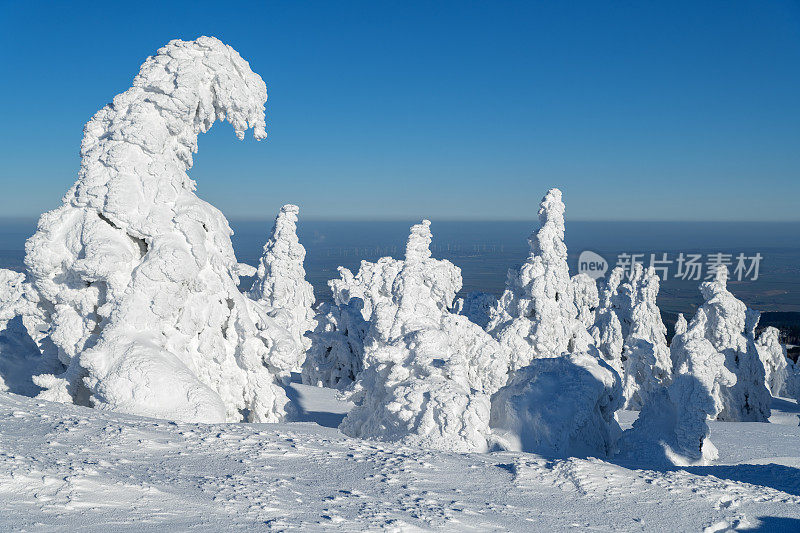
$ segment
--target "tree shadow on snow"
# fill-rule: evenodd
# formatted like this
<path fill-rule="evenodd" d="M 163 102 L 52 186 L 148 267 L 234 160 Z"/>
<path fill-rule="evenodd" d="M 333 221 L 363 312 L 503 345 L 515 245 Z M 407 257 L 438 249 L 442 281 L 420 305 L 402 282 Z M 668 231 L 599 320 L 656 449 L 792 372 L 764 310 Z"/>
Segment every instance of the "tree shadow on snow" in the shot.
<path fill-rule="evenodd" d="M 682 470 L 696 475 L 711 476 L 722 479 L 766 487 L 781 491 L 791 495 L 800 496 L 800 469 L 772 463 L 762 465 L 748 464 L 687 467 L 677 467 L 673 470 Z M 799 527 L 793 531 L 800 531 Z"/>
<path fill-rule="evenodd" d="M 320 411 L 309 411 L 304 408 L 302 395 L 293 387 L 290 385 L 283 387 L 292 405 L 292 411 L 290 417 L 290 421 L 295 422 L 313 422 L 323 427 L 338 428 L 346 414 L 342 413 L 335 413 Z M 292 383 L 299 383 L 293 375 Z"/>

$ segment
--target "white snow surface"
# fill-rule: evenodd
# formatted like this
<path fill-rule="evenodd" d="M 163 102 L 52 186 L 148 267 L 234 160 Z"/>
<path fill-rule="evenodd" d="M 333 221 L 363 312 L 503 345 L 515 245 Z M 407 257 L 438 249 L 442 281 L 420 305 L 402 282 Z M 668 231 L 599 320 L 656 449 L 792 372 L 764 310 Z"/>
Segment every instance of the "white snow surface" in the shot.
<path fill-rule="evenodd" d="M 176 420 L 215 422 L 247 420 L 258 422 L 276 422 L 284 416 L 285 394 L 275 381 L 280 368 L 269 365 L 296 349 L 292 336 L 264 307 L 247 298 L 238 289 L 240 266 L 236 261 L 230 239 L 232 232 L 222 213 L 195 195 L 195 182 L 188 177 L 199 134 L 207 131 L 216 120 L 228 120 L 241 140 L 250 128 L 257 140 L 266 137 L 264 107 L 267 96 L 265 84 L 236 51 L 214 38 L 204 36 L 194 41 L 173 40 L 144 62 L 130 89 L 120 94 L 87 123 L 81 148 L 81 166 L 77 181 L 65 196 L 62 206 L 41 216 L 36 234 L 26 243 L 26 263 L 37 309 L 24 318 L 28 330 L 40 347 L 45 365 L 61 365 L 61 371 L 33 378 L 44 389 L 41 398 Z"/>
<path fill-rule="evenodd" d="M 467 317 L 451 313 L 454 296 L 461 286 L 460 270 L 448 261 L 432 259 L 429 247 L 431 241 L 430 222 L 426 220 L 411 228 L 404 261 L 392 284 L 390 302 L 384 299 L 374 307 L 364 349 L 364 367 L 348 397 L 357 405 L 342 422 L 340 429 L 349 436 L 424 445 L 432 448 L 457 451 L 483 451 L 488 450 L 490 397 L 506 382 L 509 362 L 509 352 Z"/>
<path fill-rule="evenodd" d="M 304 409 L 307 422 L 270 424 L 214 424 L 176 423 L 49 402 L 0 392 L 0 530 L 113 532 L 120 531 L 246 531 L 270 529 L 297 531 L 566 531 L 585 530 L 613 532 L 735 530 L 796 531 L 800 523 L 800 433 L 797 404 L 781 399 L 773 415 L 792 419 L 792 425 L 712 422 L 712 436 L 721 451 L 718 465 L 704 467 L 631 469 L 598 459 L 557 459 L 516 452 L 460 454 L 389 443 L 348 438 L 329 426 L 349 407 L 333 399 L 334 390 L 294 384 L 286 390 Z"/>

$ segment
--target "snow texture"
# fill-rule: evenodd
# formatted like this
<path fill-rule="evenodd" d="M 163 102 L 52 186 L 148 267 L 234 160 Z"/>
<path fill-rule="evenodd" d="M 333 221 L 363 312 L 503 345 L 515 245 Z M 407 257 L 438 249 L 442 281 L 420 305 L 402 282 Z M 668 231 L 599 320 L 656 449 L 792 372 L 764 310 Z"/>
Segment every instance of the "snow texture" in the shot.
<path fill-rule="evenodd" d="M 287 376 L 291 371 L 300 371 L 307 351 L 311 345 L 311 340 L 304 335 L 315 328 L 314 299 L 313 288 L 305 278 L 304 261 L 306 252 L 297 236 L 296 229 L 299 207 L 289 204 L 282 207 L 276 219 L 271 236 L 264 248 L 253 284 L 248 294 L 250 298 L 269 310 L 268 314 L 289 332 L 298 348 L 288 352 L 288 357 L 281 361 L 270 359 L 273 366 L 280 364 L 282 373 Z"/>
<path fill-rule="evenodd" d="M 778 329 L 773 327 L 767 327 L 758 338 L 756 342 L 756 348 L 765 371 L 765 381 L 768 388 L 773 396 L 788 396 L 787 383 L 789 379 L 790 362 L 787 357 L 787 352 L 786 348 L 780 341 L 780 333 Z"/>
<path fill-rule="evenodd" d="M 708 438 L 710 433 L 707 420 L 716 418 L 723 409 L 722 391 L 736 384 L 736 376 L 725 367 L 725 354 L 719 352 L 705 336 L 708 326 L 708 320 L 705 309 L 700 308 L 688 328 L 682 327 L 673 340 L 673 352 L 679 362 L 672 383 L 666 388 L 658 389 L 649 395 L 632 429 L 625 432 L 620 445 L 620 459 L 639 464 L 669 464 L 676 465 L 707 464 L 717 458 L 717 450 Z"/>
<path fill-rule="evenodd" d="M 582 273 L 571 277 L 574 293 L 575 305 L 578 311 L 578 319 L 583 323 L 586 328 L 590 328 L 594 324 L 596 317 L 596 310 L 600 303 L 597 285 L 594 279 Z"/>
<path fill-rule="evenodd" d="M 530 452 L 549 457 L 608 457 L 614 452 L 616 440 L 621 432 L 614 413 L 622 407 L 623 401 L 619 375 L 596 356 L 585 353 L 577 353 L 562 357 L 534 359 L 529 366 L 516 370 L 508 384 L 492 398 L 491 424 L 500 447 L 509 450 Z"/>
<path fill-rule="evenodd" d="M 489 315 L 491 308 L 497 303 L 497 298 L 492 294 L 476 291 L 472 291 L 463 298 L 456 299 L 455 308 L 455 313 L 466 316 L 469 320 L 485 329 L 489 321 Z"/>
<path fill-rule="evenodd" d="M 722 421 L 741 421 L 766 422 L 770 415 L 771 395 L 766 386 L 765 371 L 755 344 L 754 332 L 759 318 L 759 313 L 747 308 L 744 303 L 734 297 L 727 289 L 727 269 L 723 267 L 717 270 L 715 279 L 701 284 L 700 289 L 705 301 L 701 308 L 705 317 L 705 338 L 710 341 L 715 350 L 725 355 L 725 365 L 736 377 L 735 385 L 720 388 L 723 407 L 717 418 Z"/>
<path fill-rule="evenodd" d="M 543 199 L 539 211 L 540 228 L 529 238 L 530 256 L 518 271 L 509 270 L 505 291 L 496 305 L 492 308 L 487 329 L 500 343 L 508 347 L 512 353 L 511 370 L 524 367 L 537 357 L 551 357 L 584 350 L 592 341 L 584 326 L 578 319 L 573 286 L 567 263 L 567 251 L 564 241 L 564 204 L 559 189 L 551 189 Z"/>
<path fill-rule="evenodd" d="M 617 298 L 619 285 L 623 275 L 623 270 L 618 267 L 610 272 L 608 277 L 601 285 L 599 289 L 599 303 L 595 313 L 595 320 L 593 325 L 589 328 L 589 332 L 593 339 L 594 343 L 604 360 L 622 376 L 624 372 L 622 360 L 622 353 L 625 340 L 622 331 L 622 326 L 618 317 Z"/>
<path fill-rule="evenodd" d="M 509 353 L 478 326 L 467 319 L 450 311 L 455 294 L 461 287 L 460 270 L 448 261 L 430 258 L 431 235 L 428 220 L 412 227 L 406 250 L 406 257 L 392 285 L 391 300 L 379 302 L 373 311 L 364 351 L 364 368 L 349 397 L 357 405 L 340 424 L 341 431 L 350 436 L 422 445 L 426 447 L 464 452 L 487 450 L 490 437 L 489 422 L 490 396 L 506 383 Z"/>
<path fill-rule="evenodd" d="M 275 379 L 278 370 L 269 361 L 295 349 L 292 336 L 260 306 L 238 291 L 240 266 L 236 261 L 230 239 L 232 232 L 222 213 L 195 195 L 196 183 L 187 176 L 199 134 L 207 131 L 216 120 L 228 120 L 240 140 L 249 128 L 257 139 L 266 138 L 264 108 L 267 97 L 265 84 L 234 49 L 209 36 L 192 41 L 174 40 L 146 60 L 130 89 L 120 94 L 87 123 L 81 148 L 81 166 L 77 182 L 65 196 L 62 206 L 41 216 L 36 234 L 26 243 L 26 263 L 38 310 L 27 325 L 47 364 L 58 364 L 62 371 L 37 377 L 41 398 L 169 419 L 211 422 L 234 421 L 274 422 L 282 419 L 287 398 Z"/>
<path fill-rule="evenodd" d="M 659 277 L 652 267 L 646 270 L 637 262 L 630 284 L 630 295 L 632 307 L 630 313 L 631 321 L 629 334 L 624 343 L 622 357 L 624 368 L 623 389 L 627 408 L 637 410 L 641 408 L 647 397 L 655 391 L 668 385 L 671 378 L 672 364 L 666 338 L 667 331 L 656 302 L 659 289 Z"/>

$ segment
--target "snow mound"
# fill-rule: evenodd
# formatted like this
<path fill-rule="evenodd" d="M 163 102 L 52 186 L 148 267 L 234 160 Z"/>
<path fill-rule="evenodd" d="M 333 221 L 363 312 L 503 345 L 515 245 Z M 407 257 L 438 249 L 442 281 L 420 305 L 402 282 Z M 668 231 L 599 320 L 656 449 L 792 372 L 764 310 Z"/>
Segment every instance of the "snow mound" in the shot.
<path fill-rule="evenodd" d="M 538 212 L 540 227 L 529 239 L 530 255 L 518 271 L 509 270 L 505 291 L 496 305 L 491 310 L 487 330 L 502 344 L 508 347 L 512 353 L 511 370 L 526 366 L 536 357 L 548 357 L 569 352 L 581 351 L 592 342 L 584 326 L 578 319 L 578 310 L 575 305 L 574 290 L 567 263 L 567 249 L 564 243 L 564 214 L 565 208 L 560 189 L 551 189 L 543 199 Z"/>
<path fill-rule="evenodd" d="M 655 464 L 681 465 L 706 464 L 717 458 L 717 450 L 709 439 L 710 432 L 707 420 L 716 418 L 724 406 L 721 391 L 734 385 L 737 377 L 725 367 L 725 355 L 717 350 L 705 336 L 708 320 L 702 307 L 697 313 L 688 329 L 681 327 L 673 340 L 673 353 L 679 354 L 675 375 L 669 387 L 656 390 L 649 396 L 631 430 L 626 431 L 621 440 L 619 459 L 644 465 Z"/>
<path fill-rule="evenodd" d="M 356 406 L 341 423 L 340 429 L 349 436 L 415 444 L 433 448 L 458 451 L 484 451 L 488 450 L 490 397 L 505 383 L 509 361 L 508 352 L 478 326 L 467 319 L 450 311 L 454 296 L 461 286 L 460 270 L 448 261 L 430 258 L 431 235 L 428 220 L 412 227 L 408 241 L 405 260 L 392 285 L 390 301 L 383 301 L 374 308 L 364 350 L 364 367 L 349 396 Z"/>
<path fill-rule="evenodd" d="M 491 425 L 499 447 L 509 450 L 530 452 L 550 457 L 608 457 L 614 452 L 616 440 L 621 432 L 614 413 L 623 406 L 619 376 L 606 364 L 594 356 L 586 353 L 578 353 L 560 357 L 534 359 L 529 366 L 517 370 L 507 384 L 492 398 Z"/>
<path fill-rule="evenodd" d="M 41 398 L 170 419 L 212 422 L 244 420 L 270 423 L 282 419 L 287 398 L 276 382 L 276 369 L 268 364 L 272 358 L 296 349 L 290 332 L 238 290 L 240 266 L 236 261 L 230 239 L 232 232 L 222 213 L 193 194 L 197 184 L 187 176 L 199 134 L 207 131 L 216 120 L 228 120 L 240 140 L 249 128 L 257 139 L 266 138 L 264 108 L 267 97 L 265 83 L 232 48 L 209 36 L 192 41 L 174 40 L 146 60 L 130 89 L 120 94 L 87 123 L 81 148 L 81 167 L 77 181 L 65 196 L 62 206 L 41 216 L 37 233 L 26 243 L 26 263 L 37 309 L 25 326 L 41 349 L 45 364 L 61 367 L 59 371 L 37 377 Z"/>
<path fill-rule="evenodd" d="M 269 310 L 269 315 L 289 331 L 298 349 L 290 350 L 285 359 L 279 361 L 275 358 L 271 359 L 271 364 L 276 365 L 280 364 L 280 369 L 285 376 L 292 371 L 299 371 L 305 358 L 305 352 L 311 347 L 311 340 L 304 335 L 315 328 L 316 324 L 313 307 L 314 297 L 312 285 L 307 281 L 303 264 L 306 254 L 305 249 L 300 243 L 296 233 L 299 207 L 289 204 L 282 207 L 276 219 L 271 236 L 264 248 L 253 284 L 248 294 L 250 298 Z"/>

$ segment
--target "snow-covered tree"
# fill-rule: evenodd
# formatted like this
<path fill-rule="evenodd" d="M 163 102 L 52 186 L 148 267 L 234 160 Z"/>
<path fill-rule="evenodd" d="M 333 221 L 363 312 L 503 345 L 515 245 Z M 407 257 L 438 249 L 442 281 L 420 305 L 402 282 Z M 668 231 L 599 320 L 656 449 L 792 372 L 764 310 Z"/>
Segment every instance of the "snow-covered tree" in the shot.
<path fill-rule="evenodd" d="M 474 323 L 484 328 L 488 325 L 491 308 L 497 303 L 497 298 L 492 294 L 476 291 L 468 293 L 464 298 L 456 299 L 455 308 L 455 312 L 468 318 Z"/>
<path fill-rule="evenodd" d="M 534 359 L 529 365 L 517 370 L 506 385 L 492 399 L 491 424 L 497 443 L 501 448 L 558 457 L 574 456 L 581 457 L 591 456 L 605 458 L 612 454 L 621 431 L 615 417 L 615 412 L 622 407 L 623 398 L 618 374 L 600 359 L 596 353 L 575 353 L 562 357 Z"/>
<path fill-rule="evenodd" d="M 594 324 L 596 317 L 596 310 L 599 306 L 599 295 L 597 285 L 594 279 L 583 273 L 575 275 L 571 278 L 573 289 L 575 305 L 578 311 L 578 318 L 585 327 L 589 328 Z"/>
<path fill-rule="evenodd" d="M 678 361 L 672 383 L 667 387 L 656 390 L 646 399 L 639 416 L 632 428 L 624 433 L 620 443 L 619 460 L 632 462 L 636 465 L 671 464 L 676 465 L 707 464 L 718 457 L 717 450 L 709 439 L 710 432 L 707 420 L 716 418 L 723 408 L 722 390 L 734 386 L 737 377 L 725 367 L 725 354 L 718 351 L 706 337 L 708 322 L 705 309 L 700 308 L 688 328 L 683 327 L 681 332 L 673 338 L 673 353 Z"/>
<path fill-rule="evenodd" d="M 765 369 L 765 378 L 766 384 L 772 395 L 777 396 L 781 396 L 786 395 L 787 381 L 789 378 L 789 361 L 787 357 L 786 347 L 780 341 L 780 333 L 778 329 L 773 327 L 767 327 L 758 338 L 756 342 L 756 348 L 760 359 Z"/>
<path fill-rule="evenodd" d="M 172 41 L 144 62 L 130 89 L 120 94 L 87 123 L 81 148 L 81 166 L 77 181 L 64 198 L 63 205 L 41 217 L 36 234 L 26 243 L 26 264 L 38 308 L 28 328 L 48 362 L 61 366 L 61 372 L 37 376 L 36 383 L 45 389 L 40 397 L 157 417 L 213 422 L 246 420 L 271 423 L 282 418 L 287 398 L 276 382 L 276 368 L 269 365 L 272 358 L 285 359 L 296 347 L 291 334 L 237 288 L 239 267 L 232 249 L 229 224 L 221 212 L 195 195 L 196 183 L 187 176 L 199 134 L 207 131 L 216 120 L 227 120 L 241 140 L 249 128 L 257 139 L 266 138 L 264 108 L 267 96 L 265 84 L 236 51 L 214 38 L 204 36 L 194 41 Z"/>
<path fill-rule="evenodd" d="M 534 358 L 555 356 L 566 353 L 579 351 L 591 341 L 585 327 L 578 319 L 578 311 L 575 305 L 574 291 L 567 263 L 567 251 L 564 241 L 564 205 L 559 189 L 551 189 L 543 199 L 539 211 L 540 228 L 530 238 L 530 256 L 518 271 L 509 270 L 506 289 L 496 306 L 492 308 L 487 329 L 500 343 L 508 347 L 512 353 L 511 370 L 526 366 Z"/>
<path fill-rule="evenodd" d="M 364 368 L 349 397 L 357 404 L 342 422 L 339 429 L 351 436 L 417 444 L 433 448 L 460 451 L 484 451 L 488 448 L 490 396 L 506 383 L 509 352 L 468 318 L 451 313 L 453 299 L 461 284 L 460 270 L 448 261 L 432 259 L 429 247 L 431 236 L 428 220 L 412 227 L 406 250 L 406 257 L 392 284 L 390 301 L 382 301 L 373 309 L 364 352 Z"/>
<path fill-rule="evenodd" d="M 312 331 L 316 325 L 313 308 L 314 300 L 313 288 L 306 278 L 303 264 L 306 253 L 297 236 L 296 229 L 299 207 L 288 204 L 282 207 L 276 219 L 271 236 L 264 248 L 253 284 L 248 294 L 251 298 L 270 310 L 270 315 L 286 329 L 290 332 L 295 342 L 300 349 L 292 351 L 293 359 L 285 362 L 287 372 L 300 370 L 305 357 L 305 352 L 310 348 L 311 340 L 305 336 L 306 332 Z"/>
<path fill-rule="evenodd" d="M 754 332 L 760 314 L 747 308 L 744 303 L 734 297 L 727 289 L 727 269 L 723 267 L 717 270 L 715 279 L 701 284 L 700 289 L 705 301 L 700 308 L 707 319 L 705 323 L 705 338 L 710 341 L 716 350 L 725 355 L 725 366 L 737 377 L 735 385 L 721 388 L 720 392 L 722 399 L 723 407 L 717 418 L 723 421 L 747 421 L 766 422 L 770 415 L 771 396 L 765 384 L 765 371 L 758 354 L 755 344 Z M 690 323 L 689 330 L 694 327 Z"/>
<path fill-rule="evenodd" d="M 617 315 L 616 301 L 619 285 L 623 275 L 623 270 L 618 267 L 610 272 L 608 277 L 601 285 L 599 289 L 599 303 L 595 313 L 595 320 L 593 325 L 589 328 L 589 332 L 593 339 L 594 343 L 604 360 L 623 377 L 622 353 L 624 342 L 621 324 Z"/>
<path fill-rule="evenodd" d="M 636 264 L 630 287 L 630 296 L 632 304 L 630 332 L 624 343 L 622 357 L 624 368 L 623 388 L 627 409 L 640 409 L 649 394 L 669 384 L 672 371 L 672 364 L 666 338 L 666 328 L 663 323 L 656 301 L 660 285 L 658 276 L 652 267 L 645 271 L 641 264 Z"/>

